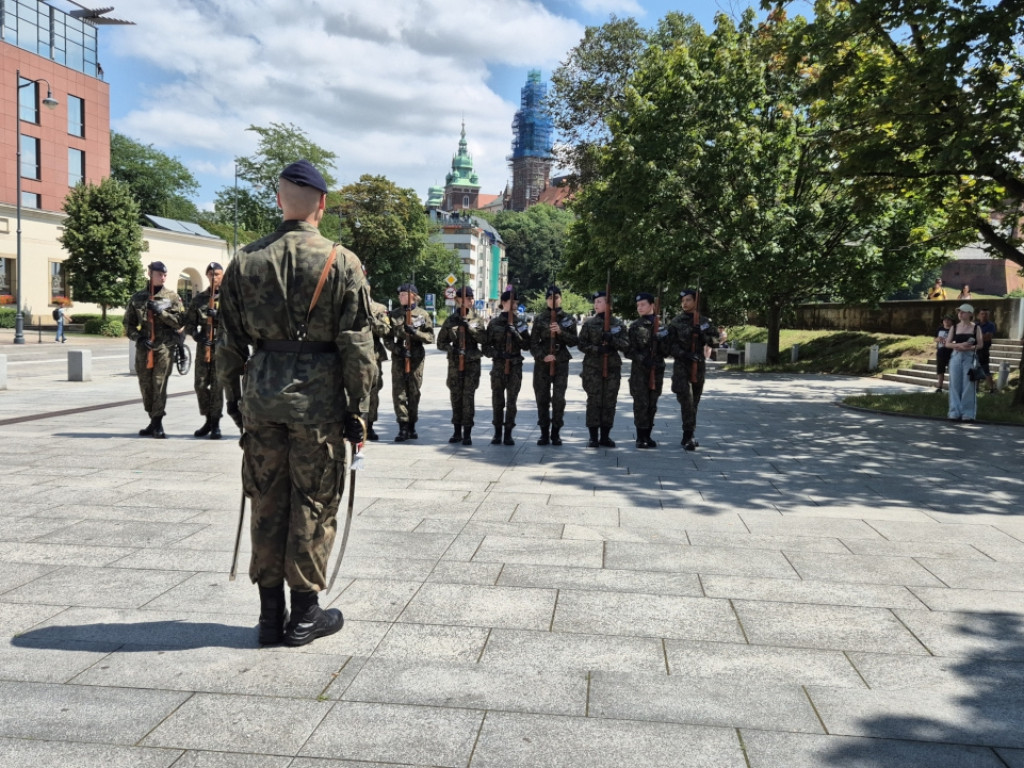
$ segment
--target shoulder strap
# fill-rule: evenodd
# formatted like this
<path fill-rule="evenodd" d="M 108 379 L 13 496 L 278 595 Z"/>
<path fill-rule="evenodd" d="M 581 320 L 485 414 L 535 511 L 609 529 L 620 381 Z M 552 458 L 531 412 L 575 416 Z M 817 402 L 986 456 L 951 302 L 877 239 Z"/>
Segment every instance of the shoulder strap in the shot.
<path fill-rule="evenodd" d="M 318 301 L 328 276 L 330 270 L 336 259 L 336 252 L 337 246 L 334 246 L 331 251 L 327 259 L 321 274 L 309 307 L 306 317 L 306 325 L 308 326 L 310 316 Z"/>

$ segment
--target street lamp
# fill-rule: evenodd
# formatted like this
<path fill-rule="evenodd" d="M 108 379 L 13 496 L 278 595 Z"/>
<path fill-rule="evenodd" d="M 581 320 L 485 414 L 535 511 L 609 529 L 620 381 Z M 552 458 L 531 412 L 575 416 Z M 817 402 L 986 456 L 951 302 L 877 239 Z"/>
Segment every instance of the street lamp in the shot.
<path fill-rule="evenodd" d="M 47 87 L 47 96 L 42 100 L 42 104 L 49 109 L 55 108 L 59 103 L 53 96 L 50 84 L 43 78 L 28 81 L 21 83 L 20 68 L 16 74 L 16 97 L 14 103 L 14 109 L 16 120 L 16 149 L 17 153 L 16 168 L 16 206 L 17 214 L 16 247 L 17 313 L 16 312 L 14 344 L 25 344 L 24 332 L 23 284 L 22 279 L 21 228 L 21 210 L 22 206 L 21 195 L 21 170 L 20 89 L 40 83 L 45 83 Z"/>

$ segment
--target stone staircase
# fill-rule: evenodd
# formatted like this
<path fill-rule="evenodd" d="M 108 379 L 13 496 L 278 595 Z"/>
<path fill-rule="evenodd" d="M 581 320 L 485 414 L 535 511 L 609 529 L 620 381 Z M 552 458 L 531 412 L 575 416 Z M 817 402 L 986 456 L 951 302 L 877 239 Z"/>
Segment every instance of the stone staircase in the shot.
<path fill-rule="evenodd" d="M 990 355 L 990 369 L 997 382 L 1001 363 L 1006 361 L 1011 372 L 1020 365 L 1022 342 L 1018 340 L 1004 339 L 993 339 Z M 908 369 L 900 369 L 895 373 L 884 373 L 882 379 L 918 385 L 923 387 L 934 388 L 936 379 L 936 359 L 930 359 L 925 363 L 917 363 Z M 948 390 L 948 379 L 944 383 L 943 388 Z"/>

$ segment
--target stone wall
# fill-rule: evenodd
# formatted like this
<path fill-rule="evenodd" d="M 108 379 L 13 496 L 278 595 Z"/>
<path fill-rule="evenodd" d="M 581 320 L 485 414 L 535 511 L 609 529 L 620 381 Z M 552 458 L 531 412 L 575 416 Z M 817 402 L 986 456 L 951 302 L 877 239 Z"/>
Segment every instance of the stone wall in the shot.
<path fill-rule="evenodd" d="M 797 309 L 793 328 L 812 330 L 848 330 L 913 335 L 931 335 L 940 327 L 943 314 L 956 314 L 956 309 L 962 302 L 950 300 L 944 301 L 886 301 L 876 307 L 827 303 L 801 305 Z M 1000 338 L 1020 339 L 1024 334 L 1024 298 L 992 299 L 971 302 L 976 310 L 983 308 L 990 310 Z"/>

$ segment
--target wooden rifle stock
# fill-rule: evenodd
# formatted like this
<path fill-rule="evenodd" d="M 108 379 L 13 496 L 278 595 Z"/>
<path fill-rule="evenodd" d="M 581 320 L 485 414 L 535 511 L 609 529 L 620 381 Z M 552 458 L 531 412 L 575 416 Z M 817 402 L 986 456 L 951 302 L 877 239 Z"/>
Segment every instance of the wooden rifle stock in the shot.
<path fill-rule="evenodd" d="M 657 388 L 655 359 L 658 340 L 658 334 L 660 330 L 660 304 L 661 298 L 660 291 L 655 304 L 655 315 L 652 330 L 650 349 L 652 364 L 649 373 L 649 389 L 654 392 Z"/>
<path fill-rule="evenodd" d="M 412 303 L 413 293 L 407 292 L 408 302 L 406 306 L 405 317 L 406 332 L 405 345 L 404 373 L 408 375 L 411 371 L 411 363 L 412 341 L 410 333 L 407 329 L 412 327 Z"/>
<path fill-rule="evenodd" d="M 517 301 L 511 282 L 508 286 L 510 293 L 510 304 L 507 317 L 508 325 L 514 327 L 515 318 L 517 314 Z M 509 375 L 511 368 L 511 360 L 509 356 L 512 352 L 511 334 L 506 332 L 505 343 L 505 349 L 506 355 L 504 369 L 504 374 Z"/>
<path fill-rule="evenodd" d="M 603 329 L 605 333 L 610 333 L 612 309 L 612 300 L 610 288 L 610 269 L 607 274 L 606 285 L 606 310 L 604 320 Z M 602 378 L 608 378 L 608 352 L 604 352 L 602 359 Z"/>
<path fill-rule="evenodd" d="M 691 354 L 695 355 L 699 353 L 697 347 L 700 335 L 700 285 L 698 280 L 695 299 L 695 305 L 693 315 L 693 324 L 691 336 Z M 695 356 L 691 363 L 689 378 L 690 383 L 697 383 L 699 371 L 697 358 Z M 703 350 L 701 347 L 699 354 L 703 355 Z"/>
<path fill-rule="evenodd" d="M 554 357 L 555 353 L 555 334 L 551 332 L 550 324 L 557 321 L 557 310 L 554 305 L 556 301 L 552 300 L 551 315 L 549 325 L 549 355 Z M 553 378 L 555 376 L 556 362 L 553 358 L 549 363 L 549 376 Z"/>
<path fill-rule="evenodd" d="M 211 345 L 214 341 L 214 318 L 208 314 L 207 317 L 207 339 Z M 210 296 L 208 304 L 208 309 L 212 311 L 215 307 L 215 290 L 211 281 L 210 290 Z M 212 346 L 205 346 L 204 357 L 206 363 L 211 362 L 212 352 Z"/>
<path fill-rule="evenodd" d="M 146 365 L 147 369 L 154 369 L 154 353 L 153 346 L 156 340 L 155 331 L 155 316 L 153 311 L 147 306 L 147 316 L 150 327 L 149 340 L 151 345 L 147 353 L 147 361 Z M 150 282 L 149 302 L 153 302 L 155 294 L 153 282 L 151 277 Z"/>

